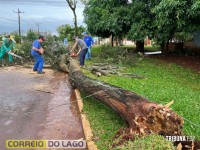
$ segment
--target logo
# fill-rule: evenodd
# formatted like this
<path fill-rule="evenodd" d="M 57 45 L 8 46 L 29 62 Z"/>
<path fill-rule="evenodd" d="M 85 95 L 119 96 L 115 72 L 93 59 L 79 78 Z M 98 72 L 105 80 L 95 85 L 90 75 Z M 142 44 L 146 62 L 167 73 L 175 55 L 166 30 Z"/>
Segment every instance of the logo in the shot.
<path fill-rule="evenodd" d="M 166 136 L 166 139 L 169 141 L 175 142 L 178 141 L 194 141 L 195 140 L 195 136 Z"/>
<path fill-rule="evenodd" d="M 72 148 L 79 149 L 86 148 L 86 141 L 84 140 L 6 140 L 6 148 L 13 149 L 22 148 L 20 149 L 27 148 L 25 149 L 32 148 L 38 148 L 42 149 L 49 148 L 67 148 L 71 149 Z"/>

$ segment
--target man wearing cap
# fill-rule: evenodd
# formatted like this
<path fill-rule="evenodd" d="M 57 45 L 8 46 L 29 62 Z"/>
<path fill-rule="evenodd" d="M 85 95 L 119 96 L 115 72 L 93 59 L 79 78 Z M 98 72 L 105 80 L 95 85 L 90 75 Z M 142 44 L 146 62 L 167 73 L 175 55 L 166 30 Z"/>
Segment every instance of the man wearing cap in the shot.
<path fill-rule="evenodd" d="M 83 32 L 82 34 L 84 37 L 84 41 L 88 47 L 88 51 L 86 55 L 86 59 L 91 59 L 91 47 L 94 43 L 94 42 L 91 36 L 89 36 L 87 32 Z"/>
<path fill-rule="evenodd" d="M 71 51 L 72 51 L 78 46 L 79 47 L 79 51 L 78 51 L 77 55 L 79 55 L 80 61 L 80 67 L 84 67 L 85 54 L 86 55 L 88 51 L 88 48 L 85 42 L 81 39 L 80 40 L 78 36 L 76 36 L 73 38 L 75 41 L 75 43 Z"/>
<path fill-rule="evenodd" d="M 41 43 L 44 42 L 45 38 L 44 40 L 44 36 L 39 36 L 39 38 L 33 42 L 32 47 L 31 53 L 32 55 L 35 59 L 35 65 L 34 63 L 33 71 L 37 71 L 39 75 L 40 74 L 44 74 L 45 72 L 42 71 L 44 63 L 44 58 L 43 60 L 42 54 L 44 53 L 44 49 L 41 47 Z"/>
<path fill-rule="evenodd" d="M 15 46 L 14 42 L 12 38 L 13 37 L 9 35 L 5 38 L 3 38 L 3 40 L 0 51 L 0 60 L 2 60 L 7 52 L 14 50 Z M 8 54 L 9 63 L 12 63 L 13 60 L 12 55 Z"/>

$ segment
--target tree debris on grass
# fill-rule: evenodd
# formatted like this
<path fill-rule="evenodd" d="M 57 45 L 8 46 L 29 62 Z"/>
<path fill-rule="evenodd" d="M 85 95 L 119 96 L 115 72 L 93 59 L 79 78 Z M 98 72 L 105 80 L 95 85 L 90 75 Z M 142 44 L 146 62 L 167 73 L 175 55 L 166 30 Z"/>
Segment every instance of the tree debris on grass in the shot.
<path fill-rule="evenodd" d="M 118 76 L 131 78 L 146 79 L 144 78 L 146 77 L 142 76 L 132 73 L 121 73 L 120 70 L 124 68 L 119 67 L 106 63 L 96 63 L 91 67 L 87 67 L 87 70 L 91 71 L 94 74 L 99 77 L 102 76 L 109 76 L 111 74 L 117 75 Z"/>

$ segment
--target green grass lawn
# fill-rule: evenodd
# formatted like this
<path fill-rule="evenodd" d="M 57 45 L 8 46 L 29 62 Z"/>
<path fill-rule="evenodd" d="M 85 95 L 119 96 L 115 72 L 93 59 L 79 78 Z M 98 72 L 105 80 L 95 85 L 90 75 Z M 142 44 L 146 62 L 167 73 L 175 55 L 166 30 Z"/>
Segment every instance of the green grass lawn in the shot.
<path fill-rule="evenodd" d="M 135 66 L 128 66 L 122 71 L 124 72 L 137 74 L 146 77 L 146 79 L 126 78 L 115 76 L 114 75 L 101 77 L 97 77 L 93 75 L 87 70 L 82 70 L 85 74 L 93 78 L 110 83 L 110 84 L 119 86 L 128 90 L 133 91 L 149 99 L 150 100 L 164 105 L 173 100 L 176 101 L 171 107 L 174 111 L 184 118 L 185 121 L 184 126 L 184 133 L 187 135 L 194 136 L 198 139 L 200 139 L 200 116 L 199 118 L 200 110 L 200 77 L 198 73 L 193 71 L 189 69 L 183 68 L 171 63 L 165 63 L 159 60 L 145 58 L 141 60 L 139 58 Z M 84 103 L 84 112 L 87 113 L 92 128 L 95 136 L 98 137 L 96 142 L 100 149 L 107 149 L 112 141 L 113 136 L 120 127 L 126 127 L 121 118 L 114 113 L 106 106 L 95 100 L 91 98 L 84 99 L 83 95 Z M 90 65 L 98 60 L 93 57 L 92 61 L 86 61 L 86 65 Z M 94 49 L 94 53 L 98 53 L 98 49 Z"/>
<path fill-rule="evenodd" d="M 149 52 L 154 51 L 160 51 L 160 49 L 161 51 L 160 46 L 154 45 L 152 46 L 147 46 L 143 47 L 145 48 L 145 51 L 151 51 Z M 93 55 L 97 56 L 101 50 L 102 49 L 104 49 L 101 47 L 105 47 L 105 45 L 103 46 L 94 46 L 93 49 Z M 136 47 L 135 45 L 130 45 L 126 46 L 118 46 L 125 49 L 129 51 L 135 51 Z"/>
<path fill-rule="evenodd" d="M 99 149 L 104 150 L 111 148 L 112 144 L 113 144 L 113 138 L 115 134 L 119 128 L 126 127 L 126 125 L 121 118 L 108 107 L 104 104 L 99 101 L 98 101 L 93 98 L 84 98 L 86 95 L 83 93 L 81 93 L 81 95 L 83 99 L 84 106 L 83 108 L 83 112 L 86 113 L 91 126 L 94 137 L 94 141 L 95 141 Z"/>

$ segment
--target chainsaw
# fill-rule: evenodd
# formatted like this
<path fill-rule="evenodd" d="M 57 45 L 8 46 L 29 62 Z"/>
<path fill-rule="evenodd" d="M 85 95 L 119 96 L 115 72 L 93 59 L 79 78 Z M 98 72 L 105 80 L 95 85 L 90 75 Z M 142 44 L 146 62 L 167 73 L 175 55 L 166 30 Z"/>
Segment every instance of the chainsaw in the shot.
<path fill-rule="evenodd" d="M 23 59 L 21 56 L 15 54 L 15 53 L 8 51 L 7 52 L 7 53 L 13 56 L 18 58 Z"/>

